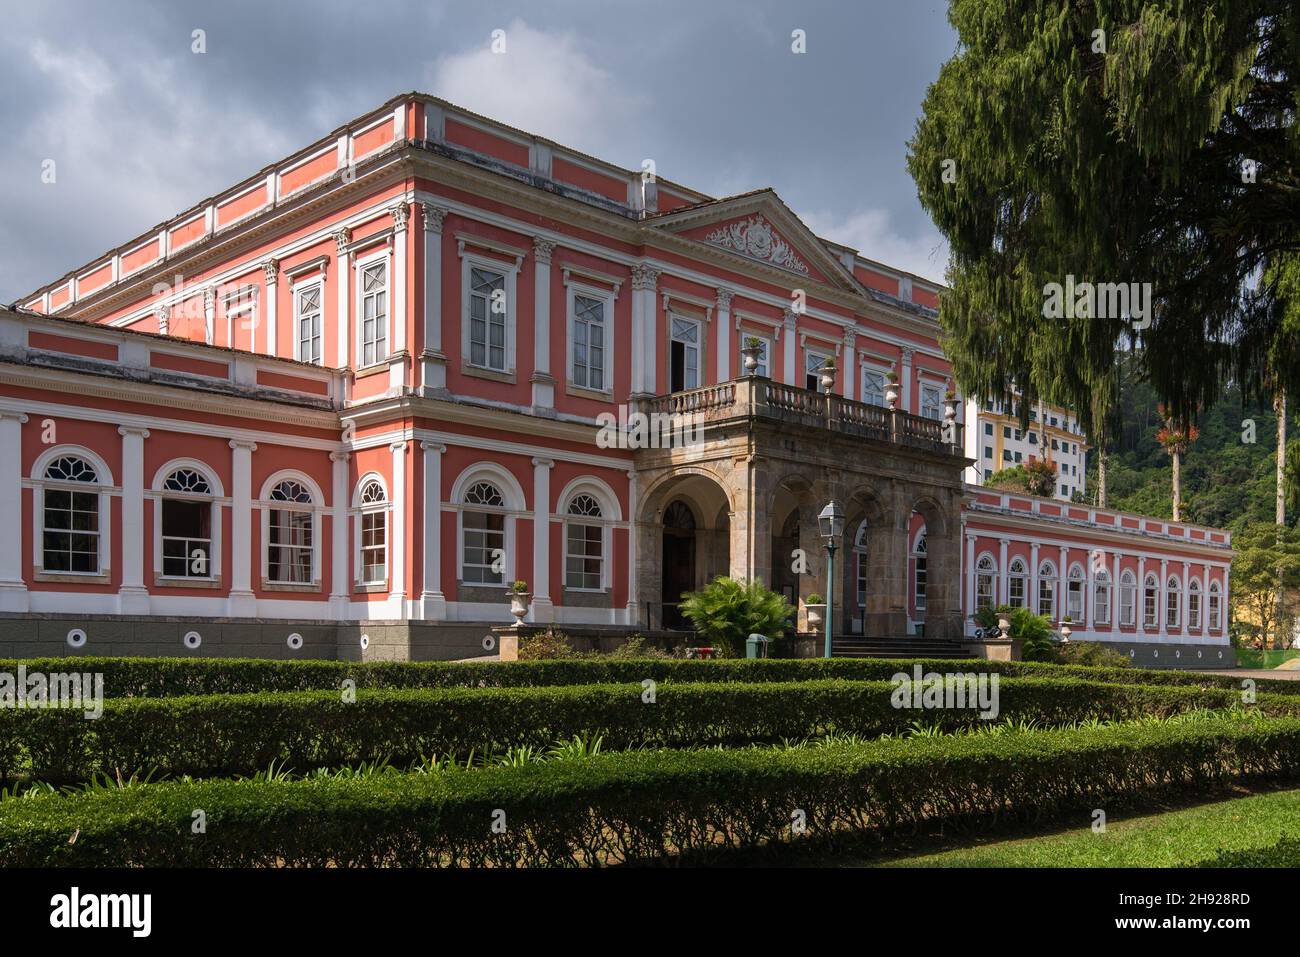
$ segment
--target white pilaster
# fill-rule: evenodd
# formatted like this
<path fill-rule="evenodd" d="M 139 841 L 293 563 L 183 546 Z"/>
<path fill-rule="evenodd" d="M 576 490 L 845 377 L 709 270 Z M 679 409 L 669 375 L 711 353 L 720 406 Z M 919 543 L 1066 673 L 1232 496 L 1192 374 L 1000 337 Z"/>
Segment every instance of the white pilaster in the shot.
<path fill-rule="evenodd" d="M 215 316 L 216 292 L 212 287 L 207 287 L 203 293 L 203 303 L 205 326 L 205 343 L 211 346 L 214 342 Z"/>
<path fill-rule="evenodd" d="M 1118 633 L 1120 628 L 1120 590 L 1121 554 L 1117 552 L 1113 558 L 1113 569 L 1111 579 L 1111 592 L 1112 612 L 1110 618 L 1110 629 L 1113 634 Z"/>
<path fill-rule="evenodd" d="M 329 600 L 332 614 L 339 620 L 350 619 L 349 570 L 352 566 L 348 549 L 349 533 L 349 503 L 350 453 L 337 451 L 330 453 L 332 486 L 331 495 L 331 590 Z"/>
<path fill-rule="evenodd" d="M 0 412 L 0 524 L 15 532 L 23 527 L 22 512 L 22 425 L 29 419 L 24 413 Z M 28 592 L 23 577 L 22 549 L 16 545 L 0 549 L 0 612 L 25 612 L 29 610 Z"/>
<path fill-rule="evenodd" d="M 231 590 L 228 599 L 228 615 L 232 617 L 254 617 L 256 613 L 256 598 L 251 586 L 252 578 L 252 478 L 251 457 L 257 447 L 255 443 L 242 440 L 230 440 L 229 444 L 232 451 L 231 550 L 232 567 Z"/>
<path fill-rule="evenodd" d="M 442 620 L 446 618 L 446 602 L 441 586 L 441 458 L 446 449 L 445 445 L 429 442 L 422 442 L 423 458 L 423 517 L 421 615 L 427 620 Z"/>
<path fill-rule="evenodd" d="M 446 357 L 443 352 L 442 331 L 442 236 L 446 209 L 429 204 L 422 204 L 425 246 L 424 253 L 424 287 L 423 344 L 421 356 L 421 383 L 426 393 L 442 394 L 446 392 Z"/>
<path fill-rule="evenodd" d="M 1009 594 L 1008 539 L 1002 538 L 999 542 L 1000 594 L 995 599 L 995 605 L 1002 604 L 1009 604 Z"/>
<path fill-rule="evenodd" d="M 967 533 L 966 540 L 965 560 L 967 600 L 965 605 L 964 630 L 968 632 L 971 630 L 971 617 L 976 610 L 975 544 L 976 540 L 975 534 Z"/>
<path fill-rule="evenodd" d="M 788 307 L 784 313 L 784 342 L 782 347 L 783 353 L 783 380 L 786 385 L 803 384 L 797 382 L 798 340 L 796 333 L 797 315 Z"/>
<path fill-rule="evenodd" d="M 659 270 L 644 264 L 633 264 L 632 269 L 632 376 L 631 393 L 634 397 L 653 395 L 657 386 L 656 347 L 657 304 L 656 295 Z"/>
<path fill-rule="evenodd" d="M 119 427 L 118 431 L 122 438 L 122 499 L 122 582 L 119 592 L 119 606 L 121 614 L 148 614 L 150 608 L 149 593 L 144 583 L 144 441 L 150 433 L 144 428 Z"/>
<path fill-rule="evenodd" d="M 270 259 L 263 263 L 263 267 L 266 284 L 266 355 L 273 356 L 278 355 L 278 331 L 277 314 L 279 261 L 275 259 Z"/>
<path fill-rule="evenodd" d="M 1159 634 L 1162 639 L 1168 636 L 1166 611 L 1168 599 L 1167 577 L 1168 573 L 1168 559 L 1162 559 L 1160 563 L 1160 578 L 1158 582 L 1158 603 L 1157 607 L 1159 628 Z"/>
<path fill-rule="evenodd" d="M 1179 632 L 1185 637 L 1188 632 L 1190 620 L 1190 563 L 1184 560 L 1182 567 L 1181 585 L 1182 591 L 1179 612 Z"/>
<path fill-rule="evenodd" d="M 350 345 L 351 341 L 350 322 L 350 300 L 351 254 L 347 251 L 352 239 L 351 229 L 343 228 L 333 234 L 337 249 L 337 346 L 338 356 L 337 365 L 342 368 L 350 365 Z"/>
<path fill-rule="evenodd" d="M 535 314 L 534 369 L 530 379 L 532 387 L 532 406 L 535 414 L 553 415 L 555 399 L 555 378 L 551 371 L 551 292 L 552 260 L 555 242 L 540 238 L 534 238 L 534 306 Z"/>
<path fill-rule="evenodd" d="M 628 624 L 639 624 L 639 602 L 637 548 L 637 518 L 639 505 L 637 498 L 636 473 L 629 469 L 626 473 L 628 480 L 628 498 L 629 504 L 628 527 L 628 585 L 627 620 Z"/>
<path fill-rule="evenodd" d="M 390 444 L 392 456 L 392 485 L 390 522 L 391 556 L 390 585 L 390 599 L 400 618 L 406 618 L 407 577 L 406 572 L 406 532 L 408 521 L 406 467 L 406 450 L 408 444 L 404 439 Z"/>
<path fill-rule="evenodd" d="M 902 368 L 901 377 L 901 393 L 900 406 L 905 413 L 914 411 L 912 405 L 912 396 L 917 387 L 913 371 L 913 359 L 914 351 L 910 348 L 902 348 L 901 361 Z"/>
<path fill-rule="evenodd" d="M 554 460 L 533 457 L 534 474 L 533 543 L 533 580 L 530 584 L 533 592 L 531 619 L 535 622 L 549 622 L 554 620 L 554 609 L 550 594 L 550 471 L 554 466 Z"/>
<path fill-rule="evenodd" d="M 390 336 L 391 352 L 402 353 L 407 349 L 407 313 L 406 306 L 407 276 L 408 204 L 404 201 L 388 209 L 394 221 L 393 248 L 393 305 Z"/>
<path fill-rule="evenodd" d="M 1139 641 L 1145 636 L 1145 556 L 1138 555 L 1137 590 L 1135 598 L 1135 619 L 1136 635 Z"/>
<path fill-rule="evenodd" d="M 1095 567 L 1098 563 L 1094 559 L 1093 553 L 1089 553 L 1086 568 L 1086 575 L 1085 592 L 1083 596 L 1083 603 L 1085 619 L 1085 632 L 1092 633 L 1094 626 L 1095 584 Z"/>
<path fill-rule="evenodd" d="M 731 324 L 730 317 L 730 309 L 734 294 L 730 289 L 718 288 L 716 302 L 716 347 L 718 360 L 717 369 L 717 379 L 719 383 L 727 381 L 731 378 L 731 366 L 733 349 L 730 339 Z"/>
<path fill-rule="evenodd" d="M 856 390 L 856 383 L 859 377 L 859 372 L 854 361 L 856 352 L 856 332 L 850 328 L 844 331 L 842 357 L 839 363 L 843 384 L 843 392 L 845 399 L 855 400 Z"/>
<path fill-rule="evenodd" d="M 1068 600 L 1069 596 L 1068 585 L 1069 581 L 1067 565 L 1068 559 L 1068 549 L 1063 546 L 1059 548 L 1058 579 L 1056 590 L 1056 616 L 1058 621 L 1063 620 L 1069 613 Z"/>
<path fill-rule="evenodd" d="M 1034 614 L 1039 614 L 1039 547 L 1038 543 L 1031 543 L 1030 571 L 1030 594 L 1028 598 L 1028 605 Z"/>

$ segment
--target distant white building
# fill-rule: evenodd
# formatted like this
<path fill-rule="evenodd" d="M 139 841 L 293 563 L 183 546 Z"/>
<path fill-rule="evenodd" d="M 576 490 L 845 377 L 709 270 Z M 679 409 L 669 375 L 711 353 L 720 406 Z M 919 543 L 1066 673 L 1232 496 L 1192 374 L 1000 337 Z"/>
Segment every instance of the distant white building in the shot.
<path fill-rule="evenodd" d="M 1057 477 L 1051 496 L 1067 502 L 1086 488 L 1086 456 L 1089 449 L 1076 417 L 1067 410 L 1052 406 L 1040 405 L 1029 410 L 1029 427 L 1022 430 L 1017 408 L 998 401 L 981 403 L 971 397 L 966 404 L 965 453 L 976 462 L 965 471 L 967 484 L 983 486 L 995 472 L 1032 461 L 1047 460 L 1056 465 Z"/>

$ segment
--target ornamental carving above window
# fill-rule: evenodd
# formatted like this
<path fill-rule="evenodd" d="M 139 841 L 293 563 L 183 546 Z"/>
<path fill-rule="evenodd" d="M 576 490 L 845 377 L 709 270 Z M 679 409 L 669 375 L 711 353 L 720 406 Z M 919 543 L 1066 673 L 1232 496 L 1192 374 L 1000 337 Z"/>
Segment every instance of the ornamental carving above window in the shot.
<path fill-rule="evenodd" d="M 756 215 L 744 220 L 727 224 L 707 235 L 707 241 L 719 246 L 806 276 L 809 271 L 807 266 L 762 216 Z"/>

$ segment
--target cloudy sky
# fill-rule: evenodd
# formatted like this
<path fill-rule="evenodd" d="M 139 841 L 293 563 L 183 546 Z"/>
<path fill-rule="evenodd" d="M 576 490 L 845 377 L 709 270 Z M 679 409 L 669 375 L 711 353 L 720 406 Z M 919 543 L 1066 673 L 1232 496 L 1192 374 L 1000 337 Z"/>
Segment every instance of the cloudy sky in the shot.
<path fill-rule="evenodd" d="M 657 0 L 555 0 L 514 3 L 461 0 L 355 0 L 187 2 L 183 0 L 44 0 L 0 0 L 0 125 L 7 141 L 0 151 L 0 302 L 12 301 L 312 141 L 399 92 L 419 89 L 630 168 L 652 157 L 661 175 L 717 196 L 771 185 L 815 231 L 875 258 L 935 279 L 942 279 L 947 248 L 920 207 L 905 168 L 905 142 L 913 130 L 925 90 L 956 46 L 942 0 Z M 791 32 L 806 31 L 807 53 L 791 53 Z M 505 30 L 506 53 L 491 52 L 491 34 Z M 192 53 L 194 30 L 205 30 L 206 53 Z M 55 183 L 41 182 L 46 161 L 54 160 Z"/>

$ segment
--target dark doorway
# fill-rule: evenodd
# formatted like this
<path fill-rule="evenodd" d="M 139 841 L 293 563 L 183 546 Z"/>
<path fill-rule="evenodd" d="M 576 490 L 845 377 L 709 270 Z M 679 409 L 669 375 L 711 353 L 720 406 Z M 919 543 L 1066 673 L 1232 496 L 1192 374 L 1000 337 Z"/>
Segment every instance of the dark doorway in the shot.
<path fill-rule="evenodd" d="M 779 535 L 773 536 L 771 565 L 772 571 L 771 589 L 776 592 L 785 596 L 792 605 L 798 606 L 799 576 L 793 568 L 795 550 L 799 547 L 799 515 L 798 508 L 794 508 L 784 523 Z"/>
<path fill-rule="evenodd" d="M 684 629 L 689 626 L 680 611 L 680 600 L 683 593 L 695 590 L 696 523 L 692 510 L 680 500 L 669 505 L 664 514 L 662 554 L 662 583 L 663 627 L 670 629 Z"/>

